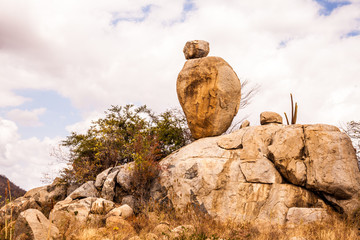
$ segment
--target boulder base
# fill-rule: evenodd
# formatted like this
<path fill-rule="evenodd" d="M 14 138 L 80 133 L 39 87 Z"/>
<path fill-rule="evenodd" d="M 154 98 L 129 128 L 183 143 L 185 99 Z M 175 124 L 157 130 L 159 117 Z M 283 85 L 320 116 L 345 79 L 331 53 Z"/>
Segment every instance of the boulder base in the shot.
<path fill-rule="evenodd" d="M 302 215 L 307 216 L 302 220 L 309 222 L 323 219 L 329 208 L 326 203 L 330 203 L 341 212 L 349 214 L 360 207 L 359 193 L 360 177 L 356 156 L 349 138 L 335 127 L 326 125 L 293 125 L 269 124 L 264 126 L 247 127 L 227 135 L 216 137 L 199 139 L 167 157 L 160 162 L 162 170 L 159 181 L 153 188 L 152 196 L 160 202 L 170 201 L 171 205 L 181 209 L 190 203 L 197 210 L 224 221 L 231 219 L 235 221 L 253 221 L 263 224 L 292 224 Z"/>

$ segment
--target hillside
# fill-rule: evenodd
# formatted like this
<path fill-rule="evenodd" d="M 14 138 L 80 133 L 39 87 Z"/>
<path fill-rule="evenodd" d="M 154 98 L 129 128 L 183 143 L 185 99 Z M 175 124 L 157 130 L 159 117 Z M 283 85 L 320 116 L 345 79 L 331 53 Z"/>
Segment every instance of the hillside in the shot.
<path fill-rule="evenodd" d="M 8 178 L 2 175 L 0 175 L 0 196 L 2 196 L 0 199 L 0 205 L 3 205 L 3 203 L 5 196 L 5 192 L 8 186 L 7 182 L 8 180 Z M 14 200 L 16 198 L 22 196 L 27 192 L 10 181 L 11 195 Z"/>

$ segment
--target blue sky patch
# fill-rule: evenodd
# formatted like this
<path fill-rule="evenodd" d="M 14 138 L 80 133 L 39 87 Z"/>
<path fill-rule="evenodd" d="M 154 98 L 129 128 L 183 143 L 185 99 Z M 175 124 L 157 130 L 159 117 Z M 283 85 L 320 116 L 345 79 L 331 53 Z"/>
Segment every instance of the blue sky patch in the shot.
<path fill-rule="evenodd" d="M 29 126 L 22 126 L 18 124 L 19 132 L 22 138 L 38 137 L 40 140 L 46 136 L 51 138 L 58 136 L 64 137 L 70 134 L 65 129 L 66 126 L 73 124 L 81 120 L 81 117 L 78 110 L 73 107 L 69 99 L 63 97 L 54 91 L 38 90 L 16 90 L 15 94 L 31 99 L 31 101 L 27 101 L 21 105 L 16 107 L 12 107 L 0 108 L 0 116 L 6 119 L 6 114 L 13 109 L 28 110 L 30 111 L 35 109 L 46 108 L 46 110 L 43 114 L 39 115 L 39 120 L 43 125 L 33 127 Z"/>
<path fill-rule="evenodd" d="M 352 37 L 359 36 L 360 34 L 360 30 L 354 30 L 350 32 L 345 35 L 345 37 Z"/>
<path fill-rule="evenodd" d="M 320 0 L 315 0 L 316 2 L 322 6 L 322 8 L 319 12 L 320 15 L 328 16 L 329 15 L 337 8 L 347 5 L 351 4 L 351 2 L 347 1 L 338 1 Z"/>
<path fill-rule="evenodd" d="M 151 11 L 152 5 L 147 5 L 141 8 L 142 15 L 140 16 L 135 16 L 125 17 L 121 15 L 125 15 L 118 12 L 112 13 L 113 17 L 113 18 L 111 21 L 111 25 L 115 26 L 121 21 L 136 22 L 143 22 L 149 15 Z"/>

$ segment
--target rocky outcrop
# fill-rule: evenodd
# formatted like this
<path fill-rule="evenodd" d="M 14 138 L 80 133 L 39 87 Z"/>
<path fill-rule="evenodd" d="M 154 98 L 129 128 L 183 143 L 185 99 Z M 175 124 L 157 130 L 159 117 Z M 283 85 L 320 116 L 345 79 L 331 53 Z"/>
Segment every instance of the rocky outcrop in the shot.
<path fill-rule="evenodd" d="M 286 224 L 289 219 L 294 219 L 292 211 L 299 208 L 307 216 L 314 216 L 318 214 L 310 214 L 315 208 L 317 212 L 326 212 L 329 205 L 348 214 L 360 206 L 358 195 L 360 183 L 360 175 L 355 154 L 350 139 L 335 127 L 327 125 L 295 125 L 285 126 L 281 124 L 268 124 L 263 126 L 247 127 L 225 136 L 200 139 L 172 154 L 161 161 L 162 172 L 158 183 L 154 185 L 153 196 L 161 201 L 165 198 L 171 201 L 173 206 L 180 208 L 184 207 L 189 203 L 202 212 L 223 220 L 227 219 L 253 221 L 264 223 Z"/>
<path fill-rule="evenodd" d="M 178 76 L 177 83 L 177 92 L 179 101 L 186 116 L 188 124 L 192 134 L 195 139 L 212 136 L 216 136 L 225 132 L 229 127 L 239 108 L 241 93 L 241 86 L 238 77 L 229 64 L 219 57 L 203 57 L 205 58 L 191 59 L 187 61 Z"/>
<path fill-rule="evenodd" d="M 282 224 L 292 228 L 298 223 L 309 223 L 326 219 L 329 211 L 335 210 L 349 215 L 360 206 L 360 174 L 355 153 L 349 138 L 336 127 L 322 124 L 310 125 L 283 125 L 277 122 L 269 122 L 262 126 L 248 126 L 230 134 L 216 137 L 202 138 L 182 148 L 160 161 L 160 177 L 153 183 L 150 193 L 153 200 L 159 203 L 160 207 L 181 209 L 192 205 L 196 213 L 212 216 L 223 221 L 230 219 L 234 221 L 250 221 L 261 224 Z M 38 209 L 45 213 L 52 208 L 49 219 L 62 237 L 69 237 L 86 224 L 97 227 L 112 227 L 128 231 L 130 237 L 136 233 L 128 221 L 137 209 L 138 200 L 133 195 L 131 170 L 134 166 L 134 162 L 124 165 L 107 169 L 98 175 L 95 182 L 90 181 L 82 185 L 65 198 L 67 190 L 66 186 L 59 182 L 29 191 L 25 196 L 14 201 L 1 209 L 0 218 L 9 220 L 12 206 L 14 220 L 21 214 L 15 226 L 18 236 L 25 234 L 20 230 L 26 221 L 27 213 L 39 216 Z M 157 237 L 161 231 L 176 236 L 182 235 L 181 228 L 174 230 L 167 223 L 162 223 L 148 236 Z M 35 224 L 46 223 L 46 214 Z M 35 232 L 29 228 L 26 228 L 26 233 Z"/>

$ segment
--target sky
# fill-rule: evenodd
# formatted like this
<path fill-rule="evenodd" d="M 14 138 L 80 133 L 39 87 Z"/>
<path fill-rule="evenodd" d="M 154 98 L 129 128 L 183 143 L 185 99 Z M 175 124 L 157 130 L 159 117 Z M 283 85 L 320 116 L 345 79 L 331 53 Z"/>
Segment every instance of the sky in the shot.
<path fill-rule="evenodd" d="M 264 111 L 273 111 L 281 114 L 290 112 L 290 92 L 298 104 L 298 123 L 305 124 L 325 123 L 339 126 L 351 120 L 360 121 L 360 0 L 337 1 L 333 0 L 228 0 L 224 1 L 206 0 L 109 0 L 105 1 L 85 0 L 0 0 L 0 172 L 20 187 L 28 190 L 45 184 L 42 180 L 46 174 L 54 177 L 63 166 L 55 153 L 60 142 L 73 131 L 84 133 L 93 120 L 97 120 L 110 105 L 145 104 L 158 113 L 171 108 L 180 108 L 176 93 L 176 79 L 185 62 L 182 50 L 187 41 L 196 39 L 209 41 L 210 45 L 210 56 L 219 56 L 229 63 L 242 81 L 248 80 L 250 84 L 247 89 L 260 86 L 250 105 L 240 110 L 234 121 L 245 118 L 253 125 L 259 125 L 259 114 Z"/>

